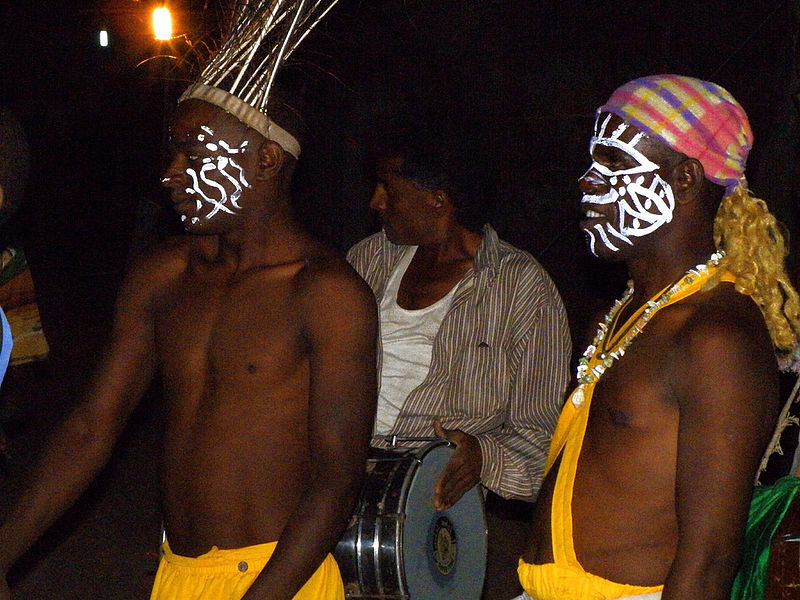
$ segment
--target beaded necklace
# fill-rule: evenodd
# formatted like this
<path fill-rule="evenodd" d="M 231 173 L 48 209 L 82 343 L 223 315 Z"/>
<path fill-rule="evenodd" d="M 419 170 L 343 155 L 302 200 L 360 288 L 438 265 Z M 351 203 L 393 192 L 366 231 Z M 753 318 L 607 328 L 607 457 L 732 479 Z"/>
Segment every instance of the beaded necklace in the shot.
<path fill-rule="evenodd" d="M 592 343 L 588 346 L 579 361 L 576 374 L 579 387 L 596 383 L 607 369 L 623 356 L 635 337 L 640 333 L 657 311 L 668 304 L 691 285 L 703 282 L 713 275 L 724 255 L 723 250 L 713 253 L 707 263 L 700 264 L 686 272 L 678 281 L 660 291 L 638 309 L 630 318 L 627 325 L 617 332 L 618 319 L 622 310 L 629 302 L 633 294 L 634 288 L 631 280 L 621 298 L 617 300 L 599 324 Z M 583 402 L 583 393 L 573 394 L 573 403 L 578 407 Z"/>

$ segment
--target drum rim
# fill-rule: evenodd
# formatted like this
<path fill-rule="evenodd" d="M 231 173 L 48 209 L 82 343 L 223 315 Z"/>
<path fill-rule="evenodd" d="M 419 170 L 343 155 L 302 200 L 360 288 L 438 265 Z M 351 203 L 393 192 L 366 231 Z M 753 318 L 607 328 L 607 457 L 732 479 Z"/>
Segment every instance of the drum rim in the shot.
<path fill-rule="evenodd" d="M 368 598 L 381 598 L 387 600 L 410 600 L 413 583 L 408 581 L 410 573 L 406 570 L 406 536 L 409 529 L 409 505 L 411 489 L 419 473 L 419 468 L 430 453 L 443 446 L 454 447 L 448 440 L 435 440 L 420 446 L 396 448 L 381 455 L 368 457 L 367 463 L 397 463 L 387 468 L 379 486 L 375 486 L 367 501 L 359 495 L 358 505 L 353 512 L 353 517 L 357 520 L 356 529 L 350 537 L 353 556 L 344 553 L 340 556 L 348 562 L 348 584 L 354 583 L 358 585 L 358 593 L 345 595 L 347 599 Z M 481 583 L 485 581 L 487 525 L 485 507 L 480 489 L 471 488 L 466 494 L 476 493 L 479 502 L 483 508 L 480 523 L 484 538 L 483 568 Z M 385 575 L 393 575 L 392 569 L 396 575 L 387 583 Z M 380 505 L 384 507 L 377 511 L 369 510 Z M 370 470 L 366 469 L 366 478 L 372 477 Z M 372 546 L 371 551 L 366 547 L 370 542 Z M 391 497 L 395 505 L 386 500 Z M 367 539 L 366 534 L 371 531 L 371 535 Z M 394 547 L 388 546 L 393 541 Z"/>

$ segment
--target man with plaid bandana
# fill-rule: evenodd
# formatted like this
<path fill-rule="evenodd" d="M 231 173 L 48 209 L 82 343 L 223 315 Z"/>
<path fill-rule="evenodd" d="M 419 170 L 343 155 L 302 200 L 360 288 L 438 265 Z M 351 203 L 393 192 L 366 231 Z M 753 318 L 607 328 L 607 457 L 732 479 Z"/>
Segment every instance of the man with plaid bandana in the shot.
<path fill-rule="evenodd" d="M 674 74 L 640 78 L 621 86 L 599 110 L 590 147 L 592 165 L 580 180 L 583 229 L 591 252 L 602 259 L 626 262 L 631 278 L 626 292 L 609 310 L 578 365 L 576 387 L 565 406 L 553 438 L 534 518 L 534 534 L 518 569 L 527 596 L 536 600 L 598 600 L 610 598 L 709 600 L 728 598 L 740 560 L 754 476 L 775 425 L 779 404 L 775 350 L 790 350 L 798 334 L 798 300 L 784 269 L 785 248 L 779 225 L 761 200 L 750 195 L 743 171 L 753 138 L 745 112 L 727 91 L 713 83 Z"/>

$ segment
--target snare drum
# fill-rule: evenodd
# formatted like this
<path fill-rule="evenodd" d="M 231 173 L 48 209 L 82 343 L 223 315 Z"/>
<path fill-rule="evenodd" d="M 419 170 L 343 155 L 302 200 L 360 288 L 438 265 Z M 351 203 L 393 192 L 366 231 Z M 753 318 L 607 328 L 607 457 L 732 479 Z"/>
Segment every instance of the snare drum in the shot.
<path fill-rule="evenodd" d="M 444 511 L 436 511 L 433 506 L 433 488 L 454 450 L 447 443 L 434 443 L 420 449 L 392 450 L 372 449 L 366 468 L 366 477 L 355 513 L 348 528 L 333 552 L 339 564 L 347 598 L 398 600 L 479 600 L 482 590 L 486 566 L 487 532 L 482 492 L 478 486 L 470 490 L 452 507 Z"/>

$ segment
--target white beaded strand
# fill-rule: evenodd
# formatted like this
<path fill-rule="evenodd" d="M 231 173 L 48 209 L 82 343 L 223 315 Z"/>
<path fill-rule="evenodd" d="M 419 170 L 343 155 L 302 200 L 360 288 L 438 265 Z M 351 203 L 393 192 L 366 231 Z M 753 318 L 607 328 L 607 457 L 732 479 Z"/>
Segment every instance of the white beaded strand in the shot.
<path fill-rule="evenodd" d="M 621 298 L 617 300 L 603 319 L 598 325 L 598 329 L 592 342 L 586 349 L 579 361 L 576 372 L 577 381 L 581 385 L 585 384 L 596 383 L 607 369 L 611 367 L 615 361 L 622 357 L 633 340 L 643 329 L 652 317 L 660 308 L 669 303 L 672 297 L 685 287 L 693 283 L 697 277 L 703 277 L 708 276 L 711 266 L 716 267 L 724 256 L 724 251 L 719 251 L 712 254 L 708 262 L 691 269 L 676 283 L 657 298 L 649 300 L 642 313 L 615 349 L 607 353 L 598 351 L 603 346 L 611 326 L 620 310 L 628 303 L 634 292 L 633 280 L 629 281 L 626 289 Z M 591 360 L 596 358 L 599 362 L 590 367 Z"/>

